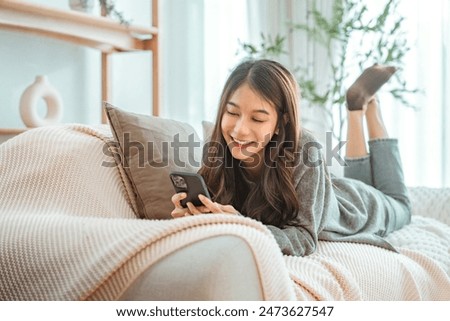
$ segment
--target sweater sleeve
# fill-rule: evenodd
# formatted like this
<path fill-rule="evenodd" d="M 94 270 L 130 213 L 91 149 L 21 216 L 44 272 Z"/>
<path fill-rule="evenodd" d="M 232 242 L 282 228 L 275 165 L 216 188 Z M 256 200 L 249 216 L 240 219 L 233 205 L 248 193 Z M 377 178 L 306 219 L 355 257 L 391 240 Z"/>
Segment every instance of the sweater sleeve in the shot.
<path fill-rule="evenodd" d="M 297 215 L 298 226 L 288 226 L 284 228 L 280 228 L 273 226 L 268 226 L 284 254 L 296 256 L 305 256 L 314 252 L 317 246 L 319 233 L 324 227 L 327 219 L 332 211 L 339 212 L 337 201 L 333 191 L 330 176 L 327 169 L 325 161 L 322 156 L 321 150 L 322 146 L 309 135 L 302 139 L 302 147 L 300 155 L 301 159 L 295 171 L 294 178 L 300 205 Z"/>

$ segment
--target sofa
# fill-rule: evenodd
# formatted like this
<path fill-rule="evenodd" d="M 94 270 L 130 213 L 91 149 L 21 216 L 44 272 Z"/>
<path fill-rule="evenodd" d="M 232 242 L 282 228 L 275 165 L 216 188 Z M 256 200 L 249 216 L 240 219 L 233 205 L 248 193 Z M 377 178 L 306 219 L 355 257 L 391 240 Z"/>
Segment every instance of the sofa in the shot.
<path fill-rule="evenodd" d="M 283 255 L 270 232 L 263 224 L 250 218 L 221 214 L 212 214 L 170 219 L 170 182 L 166 173 L 154 173 L 149 170 L 131 173 L 132 156 L 123 154 L 123 143 L 117 135 L 119 124 L 125 132 L 129 123 L 134 123 L 134 130 L 143 137 L 132 139 L 149 139 L 147 126 L 154 128 L 152 136 L 164 130 L 174 137 L 184 128 L 192 128 L 187 124 L 156 117 L 124 114 L 134 119 L 125 119 L 109 113 L 110 125 L 63 124 L 32 129 L 0 145 L 0 296 L 0 300 L 285 300 L 450 300 L 450 188 L 409 187 L 413 208 L 412 222 L 404 228 L 389 235 L 388 240 L 398 249 L 399 253 L 364 244 L 320 241 L 316 252 L 306 257 L 296 257 Z M 144 176 L 154 185 L 151 193 L 147 187 L 144 197 L 139 188 Z M 153 145 L 152 154 L 163 153 L 162 159 L 174 156 Z M 197 134 L 187 131 L 182 134 L 200 141 Z M 166 172 L 176 166 L 169 158 Z M 146 199 L 147 194 L 152 194 L 153 199 Z"/>

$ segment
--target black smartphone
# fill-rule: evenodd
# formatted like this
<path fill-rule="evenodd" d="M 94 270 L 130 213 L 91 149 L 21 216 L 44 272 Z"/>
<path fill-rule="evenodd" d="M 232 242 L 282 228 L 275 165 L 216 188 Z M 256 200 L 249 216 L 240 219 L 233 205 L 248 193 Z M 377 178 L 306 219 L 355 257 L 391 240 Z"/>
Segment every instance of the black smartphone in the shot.
<path fill-rule="evenodd" d="M 201 194 L 205 196 L 210 199 L 210 196 L 206 185 L 203 178 L 200 174 L 195 173 L 179 172 L 170 172 L 170 178 L 175 189 L 176 193 L 186 192 L 187 197 L 180 202 L 183 207 L 187 207 L 186 203 L 191 202 L 195 206 L 201 206 L 204 204 L 199 200 L 198 195 Z"/>

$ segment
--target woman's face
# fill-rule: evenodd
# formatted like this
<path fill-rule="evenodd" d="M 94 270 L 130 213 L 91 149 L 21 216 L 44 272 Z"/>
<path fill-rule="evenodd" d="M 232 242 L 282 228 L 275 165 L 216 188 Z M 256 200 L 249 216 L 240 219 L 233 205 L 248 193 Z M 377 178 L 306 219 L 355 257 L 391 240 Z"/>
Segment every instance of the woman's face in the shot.
<path fill-rule="evenodd" d="M 222 134 L 232 155 L 236 159 L 241 160 L 246 168 L 256 170 L 260 169 L 263 162 L 264 149 L 276 131 L 277 119 L 278 118 L 275 106 L 270 103 L 253 91 L 247 84 L 244 84 L 236 90 L 227 103 L 225 112 L 222 118 L 221 125 Z"/>

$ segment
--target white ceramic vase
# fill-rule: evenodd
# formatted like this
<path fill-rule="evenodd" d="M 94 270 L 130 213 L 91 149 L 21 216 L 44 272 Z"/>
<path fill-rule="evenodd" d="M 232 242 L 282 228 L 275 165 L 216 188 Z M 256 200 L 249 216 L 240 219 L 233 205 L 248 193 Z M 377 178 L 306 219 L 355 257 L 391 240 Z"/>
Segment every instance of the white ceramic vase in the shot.
<path fill-rule="evenodd" d="M 57 91 L 48 81 L 47 76 L 37 76 L 34 83 L 25 89 L 20 99 L 20 112 L 22 120 L 27 127 L 37 127 L 50 125 L 58 123 L 61 119 L 63 106 L 62 99 Z M 44 100 L 47 106 L 47 112 L 45 117 L 41 117 L 38 112 L 38 108 L 37 104 L 40 99 Z"/>
<path fill-rule="evenodd" d="M 95 2 L 95 0 L 69 0 L 69 5 L 72 10 L 80 11 L 82 12 L 91 13 L 93 10 Z"/>

